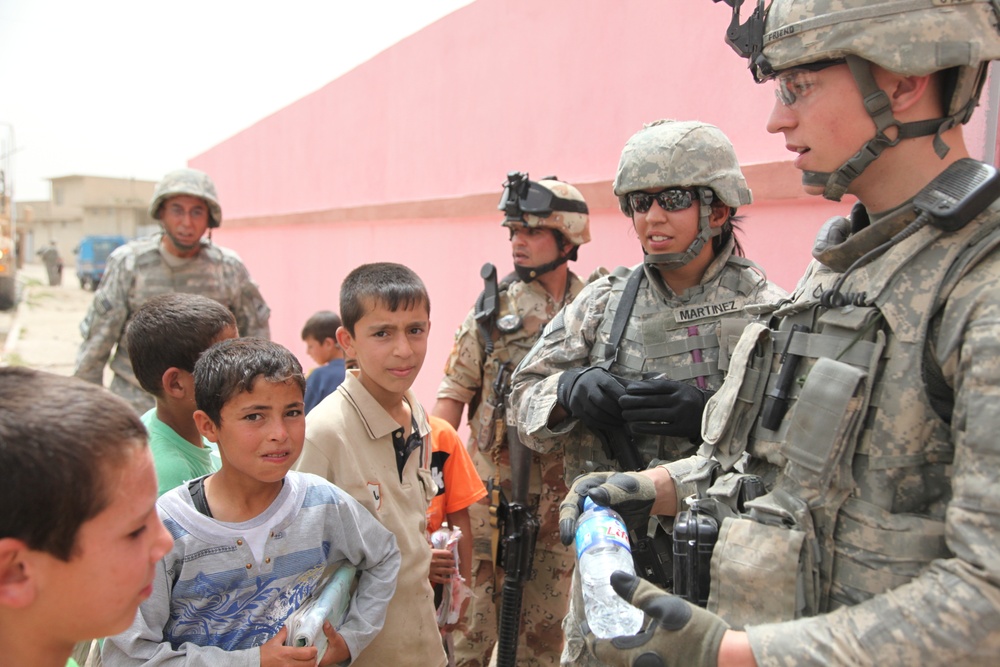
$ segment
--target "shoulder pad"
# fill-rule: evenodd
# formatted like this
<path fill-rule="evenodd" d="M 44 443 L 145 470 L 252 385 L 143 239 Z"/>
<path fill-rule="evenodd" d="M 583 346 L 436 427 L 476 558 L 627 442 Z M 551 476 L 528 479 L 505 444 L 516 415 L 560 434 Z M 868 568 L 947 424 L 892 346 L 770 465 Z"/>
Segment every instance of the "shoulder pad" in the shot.
<path fill-rule="evenodd" d="M 634 268 L 635 267 L 619 266 L 609 272 L 606 272 L 609 277 L 616 278 L 622 278 L 627 279 L 631 274 Z"/>
<path fill-rule="evenodd" d="M 498 287 L 500 291 L 506 290 L 511 284 L 520 280 L 516 273 L 517 272 L 511 272 L 504 276 L 498 283 Z"/>
<path fill-rule="evenodd" d="M 603 266 L 598 266 L 589 275 L 584 282 L 586 283 L 590 283 L 603 277 L 609 275 L 609 271 Z"/>

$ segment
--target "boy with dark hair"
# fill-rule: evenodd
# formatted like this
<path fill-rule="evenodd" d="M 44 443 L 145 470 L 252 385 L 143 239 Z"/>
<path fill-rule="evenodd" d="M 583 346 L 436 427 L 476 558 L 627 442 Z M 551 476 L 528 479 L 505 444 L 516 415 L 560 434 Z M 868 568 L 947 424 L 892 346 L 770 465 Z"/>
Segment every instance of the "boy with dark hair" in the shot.
<path fill-rule="evenodd" d="M 245 338 L 222 341 L 205 352 L 194 367 L 197 409 L 194 417 L 202 434 L 219 447 L 223 467 L 217 472 L 184 484 L 161 497 L 156 506 L 176 541 L 173 549 L 158 563 L 152 596 L 141 606 L 131 629 L 104 642 L 105 665 L 146 665 L 177 660 L 198 665 L 282 665 L 300 661 L 317 664 L 318 648 L 285 646 L 288 616 L 318 588 L 329 565 L 346 560 L 362 572 L 349 612 L 338 631 L 327 620 L 322 629 L 330 645 L 319 664 L 328 665 L 358 657 L 382 627 L 386 607 L 393 593 L 400 560 L 394 537 L 343 491 L 316 476 L 288 471 L 302 449 L 304 430 L 302 402 L 305 381 L 298 361 L 286 348 L 262 339 Z"/>
<path fill-rule="evenodd" d="M 153 298 L 137 310 L 126 330 L 126 340 L 133 370 L 142 388 L 155 397 L 156 405 L 140 417 L 148 432 L 158 478 L 160 495 L 185 482 L 218 470 L 219 462 L 201 436 L 193 417 L 195 406 L 193 370 L 198 357 L 213 343 L 238 336 L 235 317 L 229 309 L 210 298 L 195 294 L 167 293 Z"/>
<path fill-rule="evenodd" d="M 431 553 L 425 532 L 427 506 L 436 491 L 430 472 L 431 448 L 427 415 L 410 389 L 425 359 L 431 302 L 423 283 L 413 271 L 396 263 L 365 264 L 353 270 L 342 283 L 340 297 L 343 325 L 336 335 L 347 356 L 357 359 L 358 369 L 348 373 L 343 384 L 311 413 L 307 422 L 306 441 L 297 469 L 322 475 L 355 497 L 397 537 L 402 559 L 399 580 L 385 619 L 392 631 L 378 635 L 354 667 L 442 667 L 447 663 L 437 626 L 429 576 Z"/>
<path fill-rule="evenodd" d="M 319 366 L 308 375 L 305 396 L 305 409 L 306 415 L 321 401 L 330 394 L 343 382 L 345 375 L 345 364 L 343 352 L 336 341 L 336 334 L 341 325 L 341 319 L 335 312 L 323 310 L 316 313 L 305 323 L 301 336 L 307 347 L 307 353 Z"/>
<path fill-rule="evenodd" d="M 82 380 L 16 367 L 0 368 L 0 469 L 4 471 L 0 488 L 0 653 L 4 664 L 34 667 L 63 667 L 77 642 L 119 632 L 130 624 L 141 601 L 150 595 L 155 565 L 170 546 L 170 537 L 155 511 L 156 489 L 155 473 L 142 424 L 130 406 L 121 399 Z"/>

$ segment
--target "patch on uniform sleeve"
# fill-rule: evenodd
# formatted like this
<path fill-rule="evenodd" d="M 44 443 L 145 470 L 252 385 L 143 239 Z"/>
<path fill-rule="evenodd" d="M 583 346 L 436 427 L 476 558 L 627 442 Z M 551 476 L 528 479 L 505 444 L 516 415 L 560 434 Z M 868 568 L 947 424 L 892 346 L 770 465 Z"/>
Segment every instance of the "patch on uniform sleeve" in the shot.
<path fill-rule="evenodd" d="M 545 327 L 541 336 L 545 338 L 552 334 L 559 332 L 565 328 L 564 315 L 564 310 L 560 310 L 556 315 Z"/>
<path fill-rule="evenodd" d="M 110 299 L 104 294 L 99 294 L 94 298 L 93 307 L 95 312 L 100 315 L 104 315 L 113 310 L 114 305 Z"/>

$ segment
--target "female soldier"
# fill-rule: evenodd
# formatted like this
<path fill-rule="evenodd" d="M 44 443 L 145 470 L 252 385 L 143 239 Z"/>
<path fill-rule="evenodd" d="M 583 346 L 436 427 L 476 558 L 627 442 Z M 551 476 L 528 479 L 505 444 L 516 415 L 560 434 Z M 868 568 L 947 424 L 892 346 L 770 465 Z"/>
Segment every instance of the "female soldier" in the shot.
<path fill-rule="evenodd" d="M 749 321 L 745 306 L 777 303 L 786 293 L 767 281 L 759 267 L 743 257 L 734 226 L 736 209 L 753 201 L 730 142 L 717 127 L 697 121 L 659 121 L 643 127 L 624 146 L 614 186 L 622 211 L 630 217 L 644 253 L 643 262 L 633 268 L 621 267 L 589 285 L 550 324 L 514 373 L 510 405 L 521 438 L 526 445 L 542 453 L 563 451 L 567 481 L 585 472 L 642 468 L 654 460 L 674 460 L 692 454 L 700 438 L 701 413 L 707 396 L 721 385 L 720 348 Z M 583 665 L 579 584 L 574 574 L 574 595 L 563 627 L 566 639 L 561 663 Z M 670 573 L 669 545 L 660 561 L 660 573 Z M 560 534 L 566 545 L 573 539 L 573 521 Z"/>

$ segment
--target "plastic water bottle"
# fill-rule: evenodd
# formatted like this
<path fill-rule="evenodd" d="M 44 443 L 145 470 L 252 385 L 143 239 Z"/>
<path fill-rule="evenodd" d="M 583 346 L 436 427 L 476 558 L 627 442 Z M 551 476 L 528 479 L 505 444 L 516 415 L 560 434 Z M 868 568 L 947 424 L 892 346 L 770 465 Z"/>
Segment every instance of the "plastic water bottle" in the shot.
<path fill-rule="evenodd" d="M 578 562 L 577 566 L 582 588 L 585 614 L 591 630 L 597 637 L 606 638 L 634 634 L 640 630 L 644 616 L 643 612 L 619 597 L 610 584 L 610 576 L 614 571 L 619 570 L 635 574 L 626 528 L 619 514 L 612 510 L 595 504 L 589 497 L 584 499 L 584 512 L 578 520 L 575 542 Z"/>

